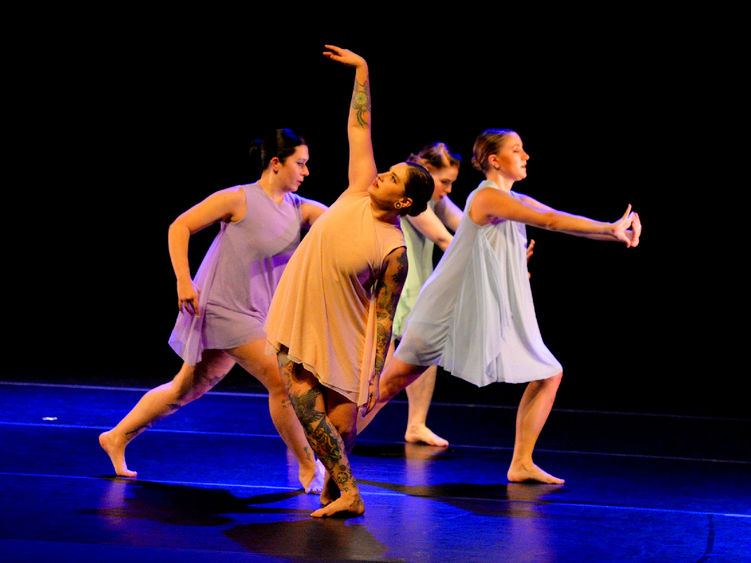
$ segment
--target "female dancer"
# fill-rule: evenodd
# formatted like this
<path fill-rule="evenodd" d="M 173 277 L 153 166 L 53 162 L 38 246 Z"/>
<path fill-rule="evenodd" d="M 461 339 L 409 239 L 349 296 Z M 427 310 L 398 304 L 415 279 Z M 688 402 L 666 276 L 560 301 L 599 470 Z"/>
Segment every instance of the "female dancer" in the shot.
<path fill-rule="evenodd" d="M 514 451 L 507 477 L 512 482 L 531 480 L 547 483 L 564 483 L 533 464 L 532 455 L 536 441 L 552 407 L 562 376 L 562 367 L 543 344 L 535 316 L 526 263 L 526 225 L 593 239 L 625 242 L 628 247 L 638 246 L 641 227 L 638 215 L 629 206 L 622 218 L 614 223 L 601 222 L 555 210 L 511 189 L 514 183 L 525 178 L 528 156 L 518 134 L 509 130 L 487 130 L 478 137 L 473 148 L 473 165 L 485 174 L 486 179 L 469 195 L 461 222 L 451 245 L 424 286 L 409 318 L 405 334 L 381 380 L 379 403 L 359 424 L 360 431 L 387 401 L 418 377 L 429 365 L 438 364 L 454 375 L 480 386 L 495 382 L 528 383 L 518 407 Z"/>
<path fill-rule="evenodd" d="M 269 407 L 272 419 L 280 435 L 298 460 L 300 481 L 307 492 L 321 492 L 324 469 L 311 453 L 301 426 L 289 404 L 275 359 L 265 354 L 265 336 L 263 325 L 273 292 L 290 257 L 300 241 L 300 230 L 313 224 L 326 208 L 320 203 L 300 197 L 294 193 L 308 174 L 309 151 L 305 141 L 290 130 L 282 129 L 264 139 L 260 147 L 262 174 L 256 183 L 220 190 L 180 215 L 169 228 L 168 245 L 177 284 L 179 314 L 169 343 L 185 362 L 173 380 L 149 391 L 115 427 L 99 436 L 100 445 L 108 453 L 118 476 L 135 477 L 137 473 L 128 469 L 123 452 L 129 442 L 155 422 L 200 397 L 219 383 L 236 362 L 255 377 L 269 390 Z M 218 221 L 222 226 L 198 269 L 195 281 L 191 280 L 188 256 L 190 235 Z"/>
<path fill-rule="evenodd" d="M 406 251 L 398 217 L 406 213 L 417 214 L 425 210 L 433 189 L 433 181 L 426 169 L 416 164 L 398 163 L 385 173 L 377 174 L 371 139 L 371 119 L 368 68 L 365 60 L 351 51 L 328 45 L 327 58 L 355 68 L 355 85 L 348 118 L 349 160 L 349 186 L 312 228 L 296 251 L 282 277 L 268 313 L 266 327 L 269 349 L 277 353 L 283 379 L 295 410 L 315 453 L 328 470 L 321 500 L 324 507 L 311 513 L 316 517 L 343 513 L 362 514 L 364 505 L 350 467 L 347 455 L 354 443 L 358 407 L 365 412 L 375 404 L 379 378 L 390 342 L 393 316 L 406 274 Z"/>
<path fill-rule="evenodd" d="M 417 154 L 410 155 L 407 161 L 421 164 L 430 172 L 435 186 L 428 208 L 416 217 L 401 217 L 401 225 L 406 244 L 409 267 L 403 290 L 394 317 L 392 342 L 388 352 L 390 360 L 394 347 L 403 335 L 406 320 L 416 300 L 421 288 L 433 270 L 433 259 L 434 245 L 445 251 L 452 239 L 461 219 L 462 211 L 448 196 L 458 175 L 461 161 L 460 156 L 451 152 L 445 143 L 436 142 L 426 146 Z M 408 419 L 404 439 L 412 444 L 421 442 L 435 446 L 448 446 L 448 441 L 432 432 L 425 424 L 435 385 L 437 366 L 427 367 L 423 375 L 406 387 L 408 402 Z"/>

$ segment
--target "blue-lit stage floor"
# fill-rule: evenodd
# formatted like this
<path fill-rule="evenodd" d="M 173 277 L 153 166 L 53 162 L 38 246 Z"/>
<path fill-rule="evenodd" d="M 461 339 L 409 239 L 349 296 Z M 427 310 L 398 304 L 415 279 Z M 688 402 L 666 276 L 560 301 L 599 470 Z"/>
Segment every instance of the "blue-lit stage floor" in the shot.
<path fill-rule="evenodd" d="M 145 389 L 101 388 L 0 382 L 0 427 L 3 433 L 0 464 L 0 561 L 223 561 L 274 560 L 471 561 L 751 561 L 751 457 L 749 420 L 565 411 L 554 411 L 538 445 L 537 464 L 566 479 L 564 487 L 507 483 L 505 476 L 513 437 L 514 408 L 433 404 L 430 425 L 453 443 L 447 450 L 402 443 L 406 403 L 392 401 L 360 438 L 351 460 L 367 507 L 364 517 L 318 520 L 308 517 L 318 506 L 318 496 L 303 494 L 296 481 L 296 464 L 290 459 L 268 416 L 266 397 L 259 394 L 215 392 L 188 406 L 136 439 L 127 450 L 128 465 L 139 472 L 138 480 L 114 479 L 108 457 L 98 447 L 97 434 L 113 425 L 130 409 Z"/>

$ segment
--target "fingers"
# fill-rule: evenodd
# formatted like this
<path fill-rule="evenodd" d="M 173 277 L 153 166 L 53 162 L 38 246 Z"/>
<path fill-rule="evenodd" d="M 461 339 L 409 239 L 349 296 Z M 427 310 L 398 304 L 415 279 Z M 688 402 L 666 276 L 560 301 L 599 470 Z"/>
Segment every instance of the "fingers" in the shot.
<path fill-rule="evenodd" d="M 328 50 L 323 52 L 323 55 L 332 60 L 347 65 L 357 67 L 365 63 L 364 59 L 352 51 L 332 45 L 326 44 L 325 46 Z"/>
<path fill-rule="evenodd" d="M 623 214 L 622 219 L 622 220 L 626 220 L 631 212 L 632 208 L 632 205 L 630 204 L 629 203 L 626 212 Z"/>
<path fill-rule="evenodd" d="M 327 44 L 323 46 L 328 50 L 323 52 L 323 55 L 329 58 L 334 60 L 341 61 L 342 57 L 344 54 L 345 50 L 339 47 L 332 45 Z"/>
<path fill-rule="evenodd" d="M 200 318 L 200 312 L 197 297 L 186 299 L 182 299 L 178 301 L 178 307 L 180 311 L 190 315 L 194 315 Z"/>
<path fill-rule="evenodd" d="M 631 246 L 637 246 L 639 243 L 640 236 L 642 228 L 639 216 L 636 212 L 631 214 L 632 216 L 631 226 L 632 230 L 632 239 Z"/>

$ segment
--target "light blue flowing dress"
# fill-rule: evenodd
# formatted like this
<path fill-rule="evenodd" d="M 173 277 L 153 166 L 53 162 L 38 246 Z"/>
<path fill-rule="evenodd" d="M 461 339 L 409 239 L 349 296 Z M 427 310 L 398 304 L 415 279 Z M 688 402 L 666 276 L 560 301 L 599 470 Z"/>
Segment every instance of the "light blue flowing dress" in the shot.
<path fill-rule="evenodd" d="M 424 285 L 408 318 L 404 335 L 395 353 L 397 358 L 406 363 L 422 366 L 437 364 L 453 375 L 479 386 L 497 382 L 520 383 L 549 378 L 562 372 L 561 365 L 543 343 L 536 318 L 529 280 L 526 252 L 527 245 L 526 226 L 522 223 L 504 220 L 482 226 L 476 225 L 470 218 L 470 209 L 476 192 L 489 187 L 498 189 L 494 182 L 485 180 L 469 195 L 461 221 L 451 244 Z"/>

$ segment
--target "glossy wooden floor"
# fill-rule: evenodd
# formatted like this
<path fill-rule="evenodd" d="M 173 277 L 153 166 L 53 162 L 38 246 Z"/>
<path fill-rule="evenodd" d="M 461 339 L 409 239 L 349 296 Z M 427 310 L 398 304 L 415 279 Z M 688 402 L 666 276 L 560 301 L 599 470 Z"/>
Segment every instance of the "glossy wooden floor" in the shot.
<path fill-rule="evenodd" d="M 3 433 L 0 472 L 0 561 L 246 561 L 263 560 L 482 561 L 751 561 L 751 453 L 748 420 L 555 410 L 539 442 L 536 462 L 566 480 L 565 486 L 509 484 L 505 478 L 513 436 L 514 408 L 437 403 L 431 408 L 430 424 L 453 444 L 445 449 L 408 445 L 401 440 L 407 405 L 402 401 L 391 402 L 360 438 L 351 458 L 367 506 L 364 517 L 320 520 L 308 516 L 319 504 L 316 496 L 303 494 L 296 481 L 296 467 L 270 423 L 265 396 L 255 393 L 214 392 L 181 410 L 135 440 L 128 449 L 128 464 L 140 473 L 137 480 L 114 479 L 108 458 L 99 448 L 96 435 L 116 423 L 144 392 L 140 389 L 0 382 L 0 427 Z"/>

